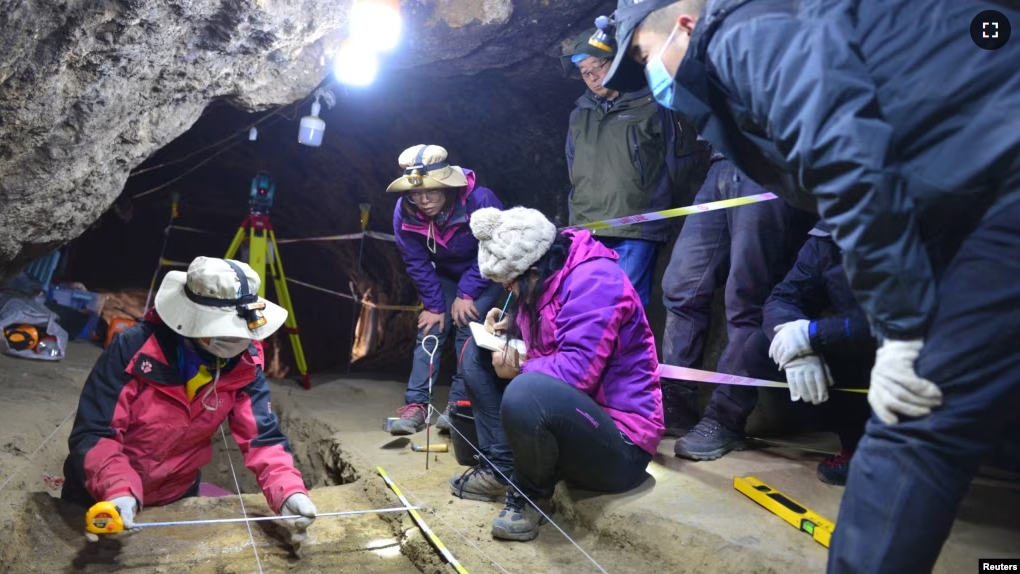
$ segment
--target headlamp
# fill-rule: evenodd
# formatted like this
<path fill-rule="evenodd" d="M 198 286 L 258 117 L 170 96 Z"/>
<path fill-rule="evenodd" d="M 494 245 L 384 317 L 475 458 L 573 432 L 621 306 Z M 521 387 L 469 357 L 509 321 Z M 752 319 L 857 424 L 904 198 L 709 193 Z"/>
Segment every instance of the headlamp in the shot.
<path fill-rule="evenodd" d="M 616 25 L 614 20 L 615 12 L 608 16 L 599 16 L 595 21 L 597 30 L 589 39 L 589 44 L 607 52 L 615 52 L 616 47 L 615 36 Z"/>
<path fill-rule="evenodd" d="M 419 164 L 408 167 L 405 170 L 405 174 L 410 185 L 417 187 L 423 185 L 423 177 L 426 171 L 426 166 Z"/>
<path fill-rule="evenodd" d="M 266 303 L 257 301 L 253 303 L 238 304 L 237 308 L 239 315 L 246 320 L 248 328 L 253 331 L 267 323 L 262 311 L 266 308 Z"/>

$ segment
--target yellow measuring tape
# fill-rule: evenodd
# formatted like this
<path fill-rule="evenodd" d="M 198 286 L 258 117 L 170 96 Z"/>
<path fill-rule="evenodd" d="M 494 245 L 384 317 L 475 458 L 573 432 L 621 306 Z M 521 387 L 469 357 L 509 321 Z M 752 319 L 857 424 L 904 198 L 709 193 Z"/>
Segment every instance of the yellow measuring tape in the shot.
<path fill-rule="evenodd" d="M 409 507 L 409 512 L 419 527 L 448 562 L 459 574 L 468 574 L 467 570 L 461 565 L 433 531 L 426 525 L 421 516 L 409 503 L 396 484 L 392 481 L 381 467 L 377 467 L 377 471 L 386 483 L 396 495 L 405 507 Z"/>
<path fill-rule="evenodd" d="M 712 202 L 624 217 L 595 222 L 577 224 L 563 228 L 582 228 L 594 230 L 606 229 L 620 226 L 672 218 L 716 210 L 724 209 L 778 199 L 776 195 L 771 193 L 764 193 L 751 196 Z"/>
<path fill-rule="evenodd" d="M 811 535 L 813 539 L 828 548 L 835 527 L 834 523 L 821 516 L 789 497 L 754 477 L 734 477 L 734 487 L 741 492 L 762 506 L 797 528 Z"/>

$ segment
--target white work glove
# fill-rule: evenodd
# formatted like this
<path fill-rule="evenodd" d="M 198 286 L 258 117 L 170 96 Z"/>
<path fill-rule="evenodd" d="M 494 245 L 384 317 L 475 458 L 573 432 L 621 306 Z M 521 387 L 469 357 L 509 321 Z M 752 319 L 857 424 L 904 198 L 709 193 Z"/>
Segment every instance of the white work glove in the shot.
<path fill-rule="evenodd" d="M 813 353 L 809 338 L 809 330 L 810 320 L 797 320 L 778 325 L 774 329 L 775 335 L 769 349 L 769 356 L 776 362 L 780 369 L 785 369 L 787 364 L 795 358 Z"/>
<path fill-rule="evenodd" d="M 799 400 L 815 405 L 819 404 L 828 400 L 828 387 L 833 384 L 830 372 L 828 367 L 821 358 L 815 355 L 808 355 L 794 359 L 788 363 L 785 369 L 789 386 L 791 401 L 795 402 Z"/>
<path fill-rule="evenodd" d="M 876 361 L 872 371 L 868 400 L 877 417 L 886 424 L 894 424 L 899 421 L 899 415 L 915 418 L 924 417 L 931 413 L 931 409 L 942 404 L 942 394 L 938 386 L 932 382 L 917 376 L 914 367 L 915 362 L 923 346 L 923 340 L 901 341 L 887 339 L 877 351 Z"/>
<path fill-rule="evenodd" d="M 291 536 L 291 544 L 298 544 L 303 541 L 307 536 L 306 528 L 311 525 L 315 518 L 317 512 L 316 508 L 308 496 L 303 493 L 295 493 L 288 497 L 281 508 L 281 515 L 299 515 L 303 517 L 287 521 L 294 526 Z"/>
<path fill-rule="evenodd" d="M 120 515 L 124 528 L 125 533 L 133 532 L 137 530 L 134 526 L 134 522 L 138 509 L 138 504 L 136 499 L 132 496 L 127 495 L 115 498 L 110 501 L 116 506 Z M 99 535 L 89 532 L 85 532 L 86 539 L 90 542 L 98 542 Z"/>

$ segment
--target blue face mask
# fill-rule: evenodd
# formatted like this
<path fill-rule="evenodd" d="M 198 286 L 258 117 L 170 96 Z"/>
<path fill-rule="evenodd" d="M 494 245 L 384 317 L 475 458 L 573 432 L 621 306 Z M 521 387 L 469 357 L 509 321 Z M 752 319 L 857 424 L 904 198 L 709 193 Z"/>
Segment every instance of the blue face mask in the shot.
<path fill-rule="evenodd" d="M 679 28 L 675 26 L 672 32 L 658 54 L 649 60 L 645 68 L 645 72 L 651 92 L 658 103 L 666 108 L 675 110 L 674 105 L 676 89 L 674 75 L 669 73 L 662 59 L 662 55 L 673 40 Z"/>

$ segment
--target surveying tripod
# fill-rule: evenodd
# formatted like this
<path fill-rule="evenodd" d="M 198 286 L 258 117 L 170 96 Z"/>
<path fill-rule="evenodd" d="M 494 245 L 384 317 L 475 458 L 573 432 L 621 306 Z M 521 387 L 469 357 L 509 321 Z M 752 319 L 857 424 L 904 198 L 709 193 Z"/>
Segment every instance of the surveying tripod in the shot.
<path fill-rule="evenodd" d="M 249 248 L 249 265 L 259 276 L 261 280 L 258 296 L 265 297 L 266 283 L 265 269 L 268 262 L 280 306 L 287 310 L 288 314 L 285 324 L 285 330 L 288 334 L 298 370 L 301 374 L 303 386 L 306 390 L 311 388 L 307 367 L 299 335 L 296 319 L 288 289 L 275 233 L 269 218 L 269 210 L 272 204 L 276 186 L 268 174 L 260 172 L 252 180 L 249 204 L 250 212 L 242 222 L 225 255 L 225 259 L 233 259 L 243 242 L 247 239 Z"/>

